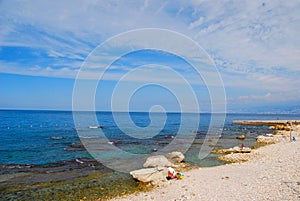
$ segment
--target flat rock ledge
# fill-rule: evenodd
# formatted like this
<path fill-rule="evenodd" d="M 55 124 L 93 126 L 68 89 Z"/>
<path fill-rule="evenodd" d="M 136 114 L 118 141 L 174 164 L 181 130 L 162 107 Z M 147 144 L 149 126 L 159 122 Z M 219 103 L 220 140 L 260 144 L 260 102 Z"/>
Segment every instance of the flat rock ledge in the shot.
<path fill-rule="evenodd" d="M 300 127 L 297 123 L 297 125 L 292 126 L 290 131 L 284 130 L 277 131 L 276 134 L 271 134 L 259 135 L 256 139 L 257 143 L 260 144 L 274 144 L 282 142 L 286 142 L 289 141 L 291 136 L 294 136 L 299 137 Z M 219 156 L 218 159 L 222 161 L 230 163 L 245 162 L 253 158 L 255 158 L 259 157 L 256 151 L 254 150 L 253 152 L 249 153 L 241 153 L 237 151 L 241 148 L 237 147 L 235 147 L 231 149 L 215 150 L 214 149 L 212 153 L 222 154 L 226 154 L 228 155 Z"/>
<path fill-rule="evenodd" d="M 259 135 L 256 139 L 257 143 L 262 144 L 273 144 L 278 143 L 282 141 L 287 137 L 282 135 L 277 135 L 269 136 Z"/>
<path fill-rule="evenodd" d="M 220 156 L 217 158 L 220 160 L 228 163 L 232 163 L 245 162 L 257 156 L 256 155 L 255 153 L 234 153 L 232 154 L 231 154 Z"/>
<path fill-rule="evenodd" d="M 171 167 L 180 169 L 185 167 L 187 163 L 182 163 L 185 157 L 184 156 L 181 152 L 175 151 L 177 152 L 172 152 L 167 154 L 167 157 L 162 155 L 152 156 L 147 158 L 145 163 L 143 165 L 144 168 L 137 170 L 131 171 L 130 173 L 133 177 L 135 179 L 142 182 L 149 183 L 155 186 L 165 186 L 169 184 L 169 181 L 167 180 L 168 172 L 168 167 Z"/>
<path fill-rule="evenodd" d="M 234 148 L 224 149 L 216 150 L 212 150 L 212 153 L 217 154 L 225 154 L 240 153 L 250 153 L 251 151 L 251 149 L 250 148 L 246 148 L 242 149 L 239 147 L 232 147 Z"/>

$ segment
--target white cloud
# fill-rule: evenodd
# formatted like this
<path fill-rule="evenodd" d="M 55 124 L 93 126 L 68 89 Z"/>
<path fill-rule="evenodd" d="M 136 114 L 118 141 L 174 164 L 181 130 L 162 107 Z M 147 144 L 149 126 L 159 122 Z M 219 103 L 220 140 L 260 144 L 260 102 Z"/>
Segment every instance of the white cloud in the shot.
<path fill-rule="evenodd" d="M 300 40 L 296 36 L 300 31 L 300 17 L 298 13 L 300 6 L 297 1 L 289 1 L 290 5 L 275 1 L 266 2 L 264 7 L 260 1 L 244 1 L 244 3 L 236 3 L 229 2 L 222 4 L 216 4 L 216 9 L 211 9 L 201 10 L 206 17 L 203 23 L 207 26 L 195 28 L 196 38 L 204 47 L 217 54 L 226 60 L 239 65 L 248 64 L 254 61 L 256 65 L 266 68 L 274 66 L 286 66 L 296 69 L 300 60 L 297 54 L 299 55 Z M 218 15 L 214 12 L 218 7 L 220 11 Z"/>
<path fill-rule="evenodd" d="M 262 100 L 270 100 L 272 98 L 272 94 L 270 92 L 264 95 L 258 96 L 259 95 L 244 96 L 239 96 L 238 99 L 243 100 L 248 100 L 246 101 L 253 100 L 259 100 L 257 99 Z"/>
<path fill-rule="evenodd" d="M 195 0 L 185 1 L 79 1 L 24 1 L 18 2 L 6 0 L 0 2 L 0 46 L 14 46 L 29 47 L 45 53 L 49 58 L 49 64 L 42 64 L 37 61 L 36 65 L 24 65 L 20 63 L 2 60 L 0 64 L 0 72 L 42 76 L 53 76 L 74 78 L 83 61 L 93 49 L 110 37 L 121 32 L 133 29 L 151 27 L 169 29 L 186 35 L 192 38 L 212 56 L 221 74 L 226 86 L 258 90 L 257 94 L 244 95 L 253 100 L 259 101 L 258 95 L 266 91 L 272 95 L 273 99 L 281 100 L 282 93 L 300 99 L 297 87 L 300 86 L 300 82 L 297 78 L 300 74 L 299 64 L 300 60 L 300 17 L 299 13 L 300 3 L 296 0 L 282 1 L 272 0 L 260 1 L 256 0 L 240 1 L 199 1 Z M 93 76 L 92 72 L 85 72 L 87 76 Z M 130 67 L 124 66 L 125 71 Z M 189 82 L 198 82 L 194 80 Z"/>
<path fill-rule="evenodd" d="M 203 24 L 204 20 L 204 17 L 201 16 L 199 19 L 191 23 L 190 24 L 188 28 L 191 29 L 193 29 Z"/>

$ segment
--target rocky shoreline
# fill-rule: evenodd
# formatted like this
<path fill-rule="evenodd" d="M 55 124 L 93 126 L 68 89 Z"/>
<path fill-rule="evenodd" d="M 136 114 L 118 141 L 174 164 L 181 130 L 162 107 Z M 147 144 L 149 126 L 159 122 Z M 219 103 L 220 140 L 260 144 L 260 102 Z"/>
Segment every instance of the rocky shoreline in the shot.
<path fill-rule="evenodd" d="M 285 130 L 275 131 L 274 134 L 260 137 L 258 137 L 258 143 L 271 144 L 251 151 L 251 153 L 230 153 L 223 156 L 227 158 L 228 162 L 233 162 L 233 163 L 221 166 L 205 168 L 201 168 L 185 172 L 185 179 L 172 181 L 168 186 L 156 188 L 149 192 L 139 193 L 113 199 L 114 201 L 121 200 L 205 200 L 284 200 L 300 200 L 300 175 L 299 171 L 300 167 L 300 125 L 292 125 L 289 131 Z M 295 137 L 296 141 L 290 141 L 291 136 Z M 272 142 L 269 142 L 269 138 L 272 138 L 276 136 Z"/>
<path fill-rule="evenodd" d="M 18 164 L 4 165 L 0 165 L 0 200 L 66 200 L 70 201 L 87 200 L 96 200 L 100 197 L 104 199 L 107 199 L 127 193 L 132 193 L 138 191 L 149 190 L 149 186 L 143 185 L 136 182 L 128 174 L 115 172 L 94 160 L 85 158 L 80 158 L 67 161 L 62 161 L 45 165 L 22 165 Z"/>
<path fill-rule="evenodd" d="M 210 182 L 209 175 L 218 180 L 226 181 L 236 177 L 235 170 L 231 170 L 245 164 L 256 164 L 256 161 L 263 161 L 266 156 L 268 161 L 270 152 L 276 152 L 277 146 L 282 146 L 286 148 L 284 157 L 290 158 L 294 156 L 287 147 L 290 143 L 290 135 L 296 137 L 297 141 L 293 145 L 299 146 L 300 132 L 300 125 L 293 125 L 290 130 L 282 129 L 276 126 L 272 135 L 262 135 L 257 138 L 257 143 L 268 144 L 274 144 L 275 148 L 271 145 L 257 149 L 252 148 L 250 153 L 244 153 L 240 147 L 230 150 L 226 153 L 218 153 L 223 155 L 219 159 L 233 164 L 225 165 L 216 167 L 204 168 L 193 167 L 184 162 L 184 156 L 179 153 L 175 153 L 164 156 L 156 156 L 146 161 L 142 170 L 148 172 L 152 177 L 147 178 L 144 182 L 136 182 L 133 178 L 139 179 L 132 174 L 132 175 L 115 172 L 103 166 L 97 162 L 86 158 L 79 158 L 75 160 L 67 161 L 62 161 L 56 164 L 49 164 L 48 166 L 30 165 L 1 165 L 0 184 L 1 198 L 8 200 L 49 200 L 50 198 L 56 200 L 101 200 L 110 199 L 117 196 L 128 195 L 124 197 L 115 198 L 112 200 L 200 200 L 219 200 L 208 197 L 213 195 L 208 193 L 207 197 L 203 197 L 203 190 L 198 192 L 195 186 L 206 189 L 206 185 L 213 187 L 219 183 L 203 183 L 203 181 Z M 170 166 L 184 174 L 185 178 L 181 180 L 166 180 L 167 170 Z M 228 168 L 233 172 L 227 175 L 221 173 L 219 169 Z M 243 136 L 238 139 L 240 143 L 244 142 Z M 295 163 L 286 165 L 287 166 L 295 167 Z M 299 174 L 292 172 L 296 177 L 300 178 Z M 163 197 L 157 196 L 157 194 L 162 193 Z M 231 200 L 235 200 L 235 197 L 231 195 Z M 247 165 L 245 168 L 252 172 Z M 277 160 L 276 156 L 271 155 L 273 158 Z M 177 193 L 172 192 L 174 187 Z M 285 161 L 285 159 L 277 159 L 281 161 Z M 215 178 L 218 174 L 220 178 Z M 296 200 L 293 196 L 291 200 Z M 299 147 L 294 148 L 298 151 Z"/>

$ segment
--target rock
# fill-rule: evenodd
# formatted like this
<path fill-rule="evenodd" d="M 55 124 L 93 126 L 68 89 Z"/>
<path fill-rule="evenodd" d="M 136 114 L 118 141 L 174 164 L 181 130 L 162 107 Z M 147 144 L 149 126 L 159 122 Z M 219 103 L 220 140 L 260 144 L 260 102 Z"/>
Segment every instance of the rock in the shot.
<path fill-rule="evenodd" d="M 173 163 L 178 163 L 182 162 L 185 158 L 185 157 L 181 152 L 175 151 L 174 152 L 168 153 L 166 156 L 169 161 Z"/>
<path fill-rule="evenodd" d="M 284 130 L 285 129 L 285 125 L 279 124 L 275 126 L 275 129 L 278 130 Z"/>
<path fill-rule="evenodd" d="M 231 163 L 242 162 L 248 161 L 250 159 L 251 155 L 250 153 L 236 153 L 234 154 L 230 154 L 218 157 L 218 159 L 222 161 Z"/>
<path fill-rule="evenodd" d="M 230 149 L 221 149 L 217 150 L 217 149 L 211 151 L 211 153 L 218 154 L 226 154 L 233 153 L 233 149 L 232 148 Z"/>
<path fill-rule="evenodd" d="M 175 165 L 169 161 L 166 157 L 162 155 L 157 155 L 159 156 L 154 156 L 148 157 L 146 161 L 143 165 L 143 167 L 147 168 L 152 167 L 174 167 Z"/>
<path fill-rule="evenodd" d="M 276 135 L 272 137 L 260 135 L 260 137 L 259 135 L 256 139 L 257 143 L 264 144 L 274 144 L 279 142 L 283 140 L 283 137 L 280 135 Z"/>
<path fill-rule="evenodd" d="M 240 135 L 236 137 L 236 139 L 243 140 L 245 139 L 245 135 Z"/>
<path fill-rule="evenodd" d="M 218 154 L 224 154 L 239 153 L 250 153 L 251 151 L 251 149 L 250 148 L 246 148 L 246 146 L 244 149 L 240 149 L 242 148 L 236 146 L 236 147 L 231 148 L 227 149 L 213 150 L 212 149 L 211 153 Z"/>
<path fill-rule="evenodd" d="M 236 153 L 240 151 L 242 149 L 240 147 L 236 146 L 232 148 L 234 153 Z"/>
<path fill-rule="evenodd" d="M 146 168 L 132 171 L 130 173 L 133 177 L 134 178 L 142 182 L 151 183 L 152 185 L 159 186 L 163 186 L 168 184 L 167 175 L 168 170 L 164 167 L 157 167 L 155 168 Z"/>
<path fill-rule="evenodd" d="M 269 129 L 271 130 L 275 130 L 277 128 L 274 126 L 270 126 Z"/>

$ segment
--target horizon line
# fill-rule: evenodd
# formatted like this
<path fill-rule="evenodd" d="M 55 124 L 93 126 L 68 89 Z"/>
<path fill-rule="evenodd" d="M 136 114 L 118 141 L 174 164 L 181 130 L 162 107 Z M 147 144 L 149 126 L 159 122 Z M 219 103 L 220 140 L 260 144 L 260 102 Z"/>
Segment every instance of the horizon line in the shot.
<path fill-rule="evenodd" d="M 94 110 L 96 111 L 90 110 L 78 110 L 58 109 L 29 109 L 5 108 L 0 108 L 0 111 L 43 111 L 62 112 L 96 112 L 117 113 L 149 113 L 151 112 L 147 111 L 118 111 L 100 110 Z M 190 112 L 172 111 L 168 111 L 164 113 L 173 113 L 188 114 L 252 114 L 277 115 L 300 115 L 300 113 L 284 112 L 280 113 L 270 112 L 236 112 L 232 111 L 228 112 L 214 112 L 214 113 L 206 111 L 198 113 L 194 112 Z M 160 114 L 165 112 L 159 112 L 153 111 L 152 113 L 156 113 Z"/>

